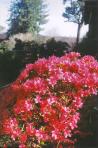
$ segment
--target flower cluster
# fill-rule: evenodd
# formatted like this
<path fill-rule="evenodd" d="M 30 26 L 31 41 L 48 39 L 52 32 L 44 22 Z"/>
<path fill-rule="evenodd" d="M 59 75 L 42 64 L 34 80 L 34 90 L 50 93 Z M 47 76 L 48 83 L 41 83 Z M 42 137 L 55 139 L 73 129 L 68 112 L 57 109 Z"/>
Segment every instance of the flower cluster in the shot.
<path fill-rule="evenodd" d="M 16 94 L 11 96 L 14 102 L 9 108 L 9 117 L 3 121 L 2 127 L 3 127 L 2 132 L 7 135 L 11 137 L 13 141 L 17 141 L 19 144 L 19 148 L 37 147 L 37 144 L 41 144 L 43 142 L 66 142 L 66 140 L 72 136 L 72 131 L 77 128 L 77 124 L 80 118 L 79 109 L 82 108 L 83 104 L 85 100 L 88 96 L 93 94 L 97 94 L 98 82 L 98 62 L 91 56 L 87 56 L 81 57 L 79 53 L 72 52 L 59 58 L 54 56 L 53 56 L 48 59 L 40 59 L 33 64 L 28 64 L 25 69 L 21 73 L 15 82 L 11 85 L 12 91 Z"/>

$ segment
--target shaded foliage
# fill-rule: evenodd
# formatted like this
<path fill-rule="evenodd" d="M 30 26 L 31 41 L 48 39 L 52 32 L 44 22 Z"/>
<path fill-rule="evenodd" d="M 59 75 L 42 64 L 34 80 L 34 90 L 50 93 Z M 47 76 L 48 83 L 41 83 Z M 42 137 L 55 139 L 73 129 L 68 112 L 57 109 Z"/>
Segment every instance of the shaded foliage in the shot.
<path fill-rule="evenodd" d="M 78 49 L 78 51 L 83 55 L 92 55 L 98 59 L 98 55 L 97 44 L 98 44 L 96 40 L 93 39 L 88 37 L 88 33 L 81 41 L 78 46 L 79 51 Z"/>
<path fill-rule="evenodd" d="M 6 52 L 1 52 L 0 55 L 0 81 L 4 80 L 4 83 L 8 83 L 16 79 L 16 78 L 22 69 L 24 68 L 25 64 L 33 62 L 33 63 L 39 58 L 45 57 L 47 58 L 52 55 L 54 55 L 59 56 L 59 57 L 63 55 L 67 52 L 69 52 L 70 47 L 66 42 L 56 41 L 55 39 L 51 39 L 46 42 L 47 43 L 38 44 L 38 43 L 34 41 L 28 42 L 22 42 L 21 40 L 17 39 L 16 38 L 16 43 L 15 48 L 11 51 L 7 51 L 6 46 L 5 51 Z"/>
<path fill-rule="evenodd" d="M 78 135 L 78 141 L 76 145 L 76 147 L 80 148 L 84 147 L 89 148 L 97 148 L 98 146 L 98 139 L 97 141 L 98 133 L 98 125 L 97 127 L 98 123 L 98 100 L 97 98 L 98 96 L 95 96 L 93 95 L 89 97 L 89 102 L 87 99 L 86 102 L 85 101 L 84 105 L 80 112 L 81 114 L 81 119 L 79 123 L 79 130 L 83 132 L 79 135 L 81 136 Z"/>
<path fill-rule="evenodd" d="M 3 83 L 8 83 L 12 81 L 14 80 L 12 79 L 15 79 L 19 73 L 19 70 L 16 69 L 20 69 L 21 66 L 19 65 L 21 65 L 19 61 L 17 60 L 16 59 L 14 53 L 12 51 L 8 51 L 4 53 L 0 53 L 0 81 Z"/>

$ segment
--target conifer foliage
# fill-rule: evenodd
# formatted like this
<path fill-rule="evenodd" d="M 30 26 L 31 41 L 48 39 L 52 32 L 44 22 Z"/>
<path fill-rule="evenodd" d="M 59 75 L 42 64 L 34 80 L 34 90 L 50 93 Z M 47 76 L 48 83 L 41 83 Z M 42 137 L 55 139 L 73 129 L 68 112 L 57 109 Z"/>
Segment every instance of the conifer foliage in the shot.
<path fill-rule="evenodd" d="M 16 34 L 20 32 L 20 33 L 31 32 L 34 34 L 37 34 L 40 30 L 41 29 L 40 25 L 45 23 L 46 21 L 46 19 L 45 19 L 47 15 L 46 14 L 44 10 L 45 10 L 46 6 L 43 2 L 42 0 L 15 0 L 17 1 L 13 1 L 10 8 L 10 12 L 11 12 L 9 20 L 9 25 L 10 27 L 8 33 L 9 35 Z"/>

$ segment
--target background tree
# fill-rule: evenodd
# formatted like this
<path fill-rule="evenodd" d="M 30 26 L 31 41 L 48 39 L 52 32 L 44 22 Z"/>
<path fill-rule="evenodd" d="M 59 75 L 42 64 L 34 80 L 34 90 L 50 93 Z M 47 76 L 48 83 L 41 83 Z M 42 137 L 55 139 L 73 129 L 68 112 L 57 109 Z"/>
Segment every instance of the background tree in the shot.
<path fill-rule="evenodd" d="M 84 5 L 83 16 L 83 22 L 84 24 L 88 24 L 89 27 L 85 42 L 85 47 L 83 46 L 84 51 L 85 49 L 85 53 L 93 55 L 97 57 L 98 59 L 98 0 L 77 0 L 77 1 L 82 3 Z M 72 2 L 76 0 L 69 0 L 69 1 L 70 2 Z M 64 4 L 66 1 L 68 1 L 68 0 L 64 0 L 63 0 Z"/>
<path fill-rule="evenodd" d="M 10 9 L 11 15 L 10 13 L 9 23 L 10 29 L 9 27 L 8 34 L 10 35 L 20 33 L 33 32 L 31 33 L 36 34 L 40 31 L 41 27 L 40 25 L 46 23 L 46 17 L 47 15 L 45 10 L 46 6 L 47 5 L 43 4 L 43 0 L 16 0 L 16 1 L 14 0 L 11 5 Z"/>
<path fill-rule="evenodd" d="M 79 1 L 77 0 L 69 0 L 71 1 L 65 0 L 65 2 L 68 2 L 68 5 L 65 6 L 65 13 L 64 11 L 63 16 L 68 20 L 66 21 L 72 22 L 78 24 L 77 35 L 76 41 L 76 45 L 78 45 L 80 36 L 80 31 L 83 24 L 83 7 Z"/>

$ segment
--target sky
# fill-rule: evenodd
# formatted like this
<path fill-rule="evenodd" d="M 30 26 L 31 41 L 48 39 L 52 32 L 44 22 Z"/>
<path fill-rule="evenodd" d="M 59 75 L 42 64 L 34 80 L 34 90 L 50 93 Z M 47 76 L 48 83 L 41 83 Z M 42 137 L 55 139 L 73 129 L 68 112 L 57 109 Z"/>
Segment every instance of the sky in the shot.
<path fill-rule="evenodd" d="M 73 23 L 65 22 L 64 23 L 65 19 L 62 16 L 63 11 L 64 13 L 64 6 L 62 2 L 64 0 L 44 0 L 47 5 L 48 3 L 47 11 L 48 9 L 48 19 L 47 17 L 48 21 L 47 24 L 43 25 L 42 28 L 43 26 L 43 31 L 40 32 L 40 34 L 49 36 L 54 37 L 52 36 L 57 36 L 76 37 L 77 31 L 77 25 Z M 10 13 L 9 11 L 10 7 L 10 4 L 12 0 L 0 0 L 0 25 L 4 26 L 5 28 L 4 32 L 5 31 L 8 29 L 8 21 L 7 21 L 9 17 Z M 87 24 L 86 26 L 83 26 L 81 30 L 81 37 L 83 37 L 86 33 L 88 29 L 88 28 Z"/>

